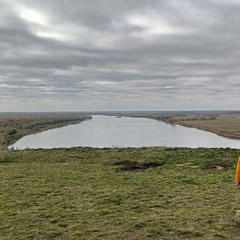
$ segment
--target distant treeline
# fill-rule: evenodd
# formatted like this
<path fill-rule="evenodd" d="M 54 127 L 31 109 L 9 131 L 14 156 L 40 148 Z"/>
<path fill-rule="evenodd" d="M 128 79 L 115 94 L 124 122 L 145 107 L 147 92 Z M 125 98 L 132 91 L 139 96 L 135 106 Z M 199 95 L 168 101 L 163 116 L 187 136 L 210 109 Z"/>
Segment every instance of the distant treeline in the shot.
<path fill-rule="evenodd" d="M 27 113 L 22 114 L 18 113 L 14 114 L 6 114 L 0 115 L 0 148 L 3 149 L 12 144 L 24 136 L 35 133 L 43 131 L 50 129 L 72 124 L 78 123 L 84 120 L 93 118 L 89 115 L 85 115 L 77 113 Z"/>
<path fill-rule="evenodd" d="M 217 115 L 200 115 L 202 116 L 196 115 L 181 115 L 163 114 L 151 114 L 147 115 L 143 114 L 129 114 L 129 113 L 122 116 L 137 117 L 141 117 L 154 119 L 156 120 L 166 122 L 164 123 L 174 124 L 178 123 L 182 121 L 187 121 L 204 120 L 215 120 L 217 117 Z"/>
<path fill-rule="evenodd" d="M 217 116 L 198 116 L 194 115 L 194 116 L 189 115 L 183 116 L 174 116 L 168 115 L 164 115 L 162 116 L 151 116 L 151 118 L 158 120 L 163 121 L 167 123 L 172 123 L 170 124 L 178 123 L 182 121 L 188 121 L 205 120 L 215 120 Z"/>

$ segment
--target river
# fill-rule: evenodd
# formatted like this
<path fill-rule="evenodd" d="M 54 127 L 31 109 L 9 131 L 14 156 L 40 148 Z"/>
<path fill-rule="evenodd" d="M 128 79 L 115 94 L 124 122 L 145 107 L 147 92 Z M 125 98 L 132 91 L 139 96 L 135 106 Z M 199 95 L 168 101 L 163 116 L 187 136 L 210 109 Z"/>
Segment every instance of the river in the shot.
<path fill-rule="evenodd" d="M 11 146 L 15 149 L 22 149 L 31 148 L 35 149 L 40 148 L 58 148 L 63 147 L 68 148 L 73 147 L 84 146 L 101 148 L 106 147 L 142 147 L 155 146 L 178 147 L 188 147 L 193 148 L 204 147 L 211 148 L 209 147 L 224 148 L 228 147 L 240 149 L 240 141 L 225 138 L 209 132 L 177 125 L 172 125 L 159 121 L 146 118 L 133 118 L 127 117 L 105 116 L 93 115 L 92 120 L 87 120 L 77 124 L 54 129 L 31 135 L 26 136 L 21 139 Z"/>

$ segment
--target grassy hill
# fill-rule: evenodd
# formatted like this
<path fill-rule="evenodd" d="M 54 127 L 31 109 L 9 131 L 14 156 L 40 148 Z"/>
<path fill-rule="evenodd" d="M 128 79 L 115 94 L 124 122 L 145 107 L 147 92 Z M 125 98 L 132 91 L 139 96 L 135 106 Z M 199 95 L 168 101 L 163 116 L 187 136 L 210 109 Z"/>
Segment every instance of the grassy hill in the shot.
<path fill-rule="evenodd" d="M 189 239 L 239 239 L 240 229 L 234 222 L 235 213 L 240 201 L 240 190 L 236 189 L 234 181 L 235 167 L 240 150 L 228 149 L 210 149 L 168 148 L 154 147 L 152 148 L 125 148 L 101 149 L 83 148 L 40 150 L 8 151 L 0 151 L 0 173 L 1 177 L 0 186 L 0 239 L 23 240 L 32 239 L 168 239 L 184 240 Z"/>

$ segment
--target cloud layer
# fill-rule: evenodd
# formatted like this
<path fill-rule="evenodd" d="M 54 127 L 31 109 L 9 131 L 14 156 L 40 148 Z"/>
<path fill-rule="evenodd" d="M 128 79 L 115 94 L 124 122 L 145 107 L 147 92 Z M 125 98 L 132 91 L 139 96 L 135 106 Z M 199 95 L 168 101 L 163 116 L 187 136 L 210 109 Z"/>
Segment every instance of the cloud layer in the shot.
<path fill-rule="evenodd" d="M 29 1 L 21 0 L 0 0 L 0 96 L 0 111 L 12 111 L 93 110 L 149 110 L 222 109 L 239 109 L 240 101 L 239 95 L 240 85 L 239 77 L 240 70 L 239 65 L 240 49 L 238 40 L 240 35 L 240 1 L 234 0 L 203 0 L 199 1 L 185 0 L 180 1 L 174 0 L 131 0 L 127 1 L 113 0 L 81 0 L 77 1 L 69 0 L 33 0 Z"/>

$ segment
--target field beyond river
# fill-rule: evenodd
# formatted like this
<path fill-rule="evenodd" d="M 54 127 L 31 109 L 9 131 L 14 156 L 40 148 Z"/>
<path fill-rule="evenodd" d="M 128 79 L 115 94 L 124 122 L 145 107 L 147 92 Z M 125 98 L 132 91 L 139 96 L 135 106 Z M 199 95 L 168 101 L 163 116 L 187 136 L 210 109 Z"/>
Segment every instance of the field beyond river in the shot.
<path fill-rule="evenodd" d="M 86 148 L 57 149 L 45 150 L 0 151 L 0 172 L 1 176 L 0 187 L 0 240 L 15 239 L 21 240 L 34 239 L 165 239 L 186 240 L 184 239 L 239 239 L 240 229 L 234 222 L 235 214 L 237 207 L 240 203 L 240 191 L 235 186 L 234 179 L 236 162 L 239 154 L 239 150 L 227 148 L 211 149 L 200 148 L 196 149 L 184 148 L 176 148 L 151 147 L 147 148 L 106 148 L 102 149 Z"/>

